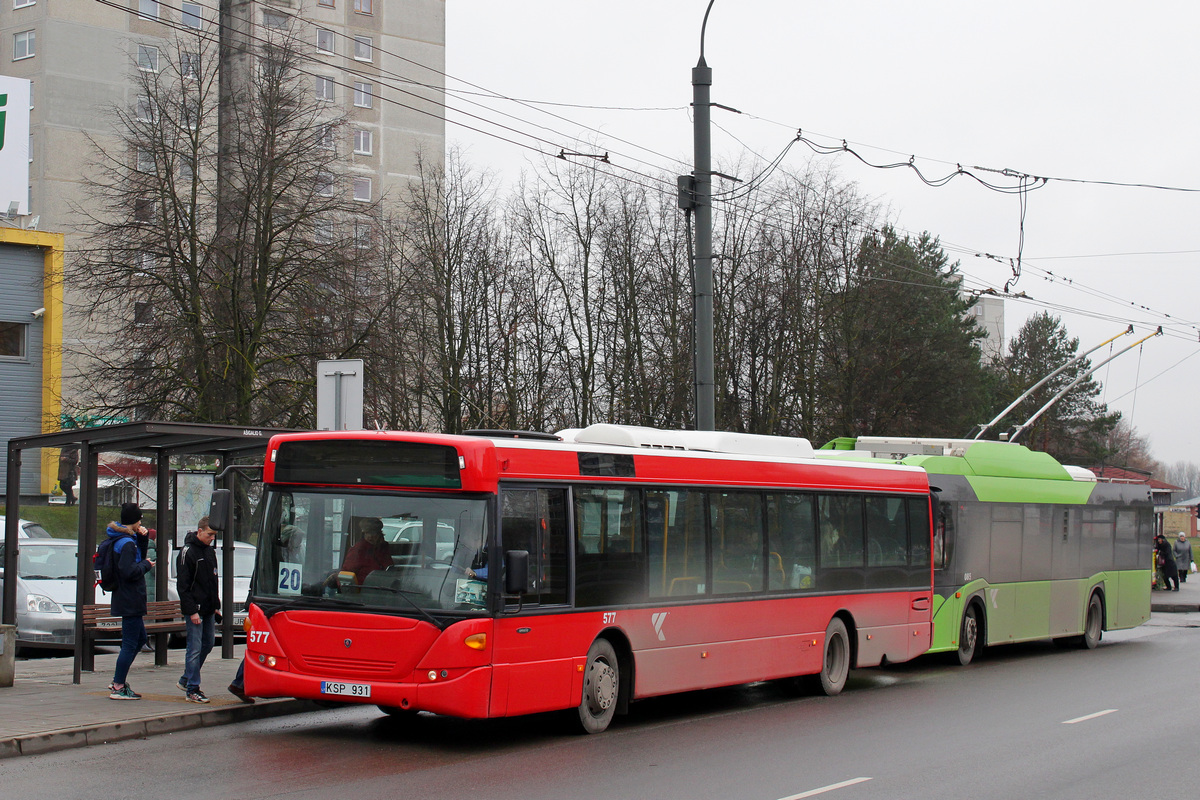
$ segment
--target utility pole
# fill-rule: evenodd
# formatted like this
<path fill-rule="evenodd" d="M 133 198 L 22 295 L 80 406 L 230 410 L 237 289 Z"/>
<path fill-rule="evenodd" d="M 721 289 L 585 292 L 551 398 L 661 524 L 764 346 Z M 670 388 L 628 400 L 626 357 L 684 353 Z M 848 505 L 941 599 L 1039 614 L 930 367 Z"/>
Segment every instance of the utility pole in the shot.
<path fill-rule="evenodd" d="M 712 73 L 704 58 L 704 36 L 708 17 L 714 0 L 710 0 L 702 24 L 699 61 L 692 71 L 694 135 L 694 169 L 691 185 L 691 200 L 695 215 L 696 238 L 693 287 L 695 367 L 694 385 L 696 409 L 696 429 L 715 431 L 714 309 L 712 258 L 712 190 L 710 118 Z"/>

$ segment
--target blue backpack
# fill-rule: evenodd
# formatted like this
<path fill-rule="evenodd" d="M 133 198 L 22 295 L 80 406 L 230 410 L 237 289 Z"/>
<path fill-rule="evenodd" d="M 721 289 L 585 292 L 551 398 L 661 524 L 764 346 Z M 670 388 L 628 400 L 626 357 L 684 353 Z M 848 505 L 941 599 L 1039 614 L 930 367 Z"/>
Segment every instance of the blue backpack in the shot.
<path fill-rule="evenodd" d="M 133 536 L 110 537 L 106 535 L 104 539 L 98 546 L 94 558 L 94 568 L 99 577 L 97 583 L 104 591 L 111 593 L 117 588 L 118 578 L 117 566 L 118 566 L 119 549 L 117 545 L 128 540 L 133 541 Z"/>

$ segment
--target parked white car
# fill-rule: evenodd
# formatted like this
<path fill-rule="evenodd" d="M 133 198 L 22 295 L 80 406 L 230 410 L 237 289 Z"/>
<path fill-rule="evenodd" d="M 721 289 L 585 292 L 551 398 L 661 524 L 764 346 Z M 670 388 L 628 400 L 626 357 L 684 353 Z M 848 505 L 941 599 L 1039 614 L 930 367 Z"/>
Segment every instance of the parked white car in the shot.
<path fill-rule="evenodd" d="M 18 537 L 41 539 L 47 539 L 52 538 L 50 533 L 43 528 L 39 523 L 21 519 L 19 521 Z M 6 517 L 0 514 L 0 539 L 3 539 L 3 530 L 6 523 Z"/>
<path fill-rule="evenodd" d="M 18 568 L 16 595 L 17 646 L 60 647 L 73 644 L 76 605 L 77 544 L 75 540 L 21 537 L 19 541 Z M 4 570 L 0 566 L 0 591 L 5 579 Z M 97 592 L 96 602 L 103 604 L 108 601 Z M 3 557 L 4 545 L 0 540 L 0 565 Z"/>

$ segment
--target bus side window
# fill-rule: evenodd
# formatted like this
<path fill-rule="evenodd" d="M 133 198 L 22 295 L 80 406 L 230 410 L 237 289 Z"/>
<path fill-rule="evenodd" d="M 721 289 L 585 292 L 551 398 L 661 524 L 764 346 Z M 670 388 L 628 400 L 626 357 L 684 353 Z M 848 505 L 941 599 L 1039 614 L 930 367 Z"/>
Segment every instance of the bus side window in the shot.
<path fill-rule="evenodd" d="M 575 603 L 576 607 L 592 607 L 642 601 L 645 597 L 646 557 L 643 545 L 644 528 L 641 490 L 607 487 L 576 487 L 574 491 L 574 509 L 576 544 L 576 580 Z"/>
<path fill-rule="evenodd" d="M 770 562 L 768 576 L 770 589 L 817 589 L 816 556 L 816 531 L 813 498 L 809 494 L 784 494 L 770 494 L 766 495 L 768 542 Z M 782 575 L 777 574 L 775 561 L 777 556 Z"/>
<path fill-rule="evenodd" d="M 686 597 L 706 594 L 708 560 L 705 535 L 705 492 L 688 490 L 648 491 L 647 502 L 649 529 L 649 551 L 648 556 L 650 597 Z"/>

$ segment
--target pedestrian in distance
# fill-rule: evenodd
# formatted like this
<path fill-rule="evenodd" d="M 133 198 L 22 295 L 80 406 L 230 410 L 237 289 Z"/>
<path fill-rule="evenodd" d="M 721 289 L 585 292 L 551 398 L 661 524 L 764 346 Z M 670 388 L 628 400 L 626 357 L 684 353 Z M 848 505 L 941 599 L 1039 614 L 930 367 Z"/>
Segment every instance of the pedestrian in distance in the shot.
<path fill-rule="evenodd" d="M 115 540 L 112 545 L 116 564 L 116 586 L 111 595 L 111 614 L 122 619 L 122 641 L 108 697 L 117 700 L 139 700 L 142 696 L 134 692 L 127 680 L 128 672 L 137 654 L 148 641 L 144 620 L 147 609 L 147 594 L 144 575 L 154 567 L 154 563 L 145 557 L 150 532 L 141 524 L 142 512 L 135 502 L 121 505 L 120 522 L 110 522 L 105 535 Z"/>
<path fill-rule="evenodd" d="M 186 621 L 186 643 L 185 670 L 177 685 L 185 693 L 187 701 L 205 704 L 210 702 L 201 689 L 201 669 L 215 642 L 215 624 L 221 620 L 217 553 L 212 545 L 218 533 L 209 526 L 209 516 L 199 519 L 197 531 L 187 533 L 183 549 L 178 556 L 177 585 L 181 611 Z"/>
<path fill-rule="evenodd" d="M 1179 580 L 1172 548 L 1163 534 L 1159 533 L 1155 538 L 1155 546 L 1156 562 L 1164 590 L 1179 591 Z"/>
<path fill-rule="evenodd" d="M 1186 534 L 1182 531 L 1178 533 L 1177 541 L 1173 544 L 1173 553 L 1179 581 L 1186 582 L 1193 560 L 1192 546 L 1187 540 Z"/>
<path fill-rule="evenodd" d="M 77 502 L 73 487 L 77 479 L 77 471 L 79 456 L 79 449 L 72 445 L 61 448 L 58 469 L 58 480 L 61 488 L 64 493 L 66 505 L 73 505 Z"/>

